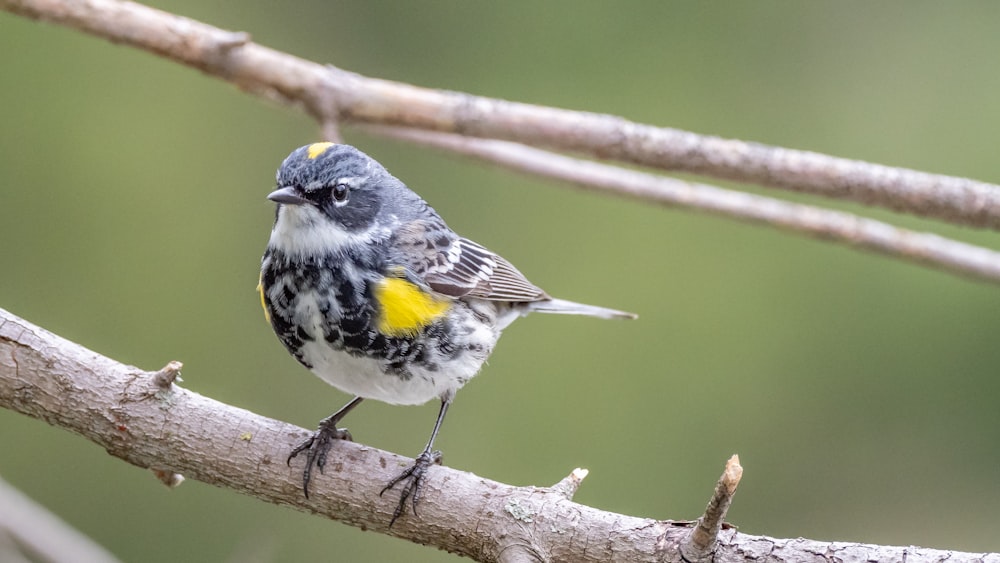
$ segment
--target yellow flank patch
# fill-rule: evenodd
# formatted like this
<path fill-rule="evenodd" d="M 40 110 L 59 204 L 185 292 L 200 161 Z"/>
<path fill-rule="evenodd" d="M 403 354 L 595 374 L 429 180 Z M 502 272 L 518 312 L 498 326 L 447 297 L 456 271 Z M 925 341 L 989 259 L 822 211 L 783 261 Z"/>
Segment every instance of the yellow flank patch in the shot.
<path fill-rule="evenodd" d="M 256 288 L 259 295 L 262 308 L 263 309 L 265 318 L 268 323 L 270 323 L 270 317 L 269 313 L 267 309 L 263 287 L 262 282 L 262 273 Z"/>
<path fill-rule="evenodd" d="M 334 146 L 334 143 L 328 142 L 321 142 L 309 145 L 307 149 L 307 155 L 309 159 L 314 159 L 320 156 L 325 152 L 331 147 Z"/>
<path fill-rule="evenodd" d="M 449 301 L 424 291 L 416 285 L 404 279 L 391 277 L 386 277 L 375 286 L 374 296 L 378 307 L 377 329 L 383 334 L 393 337 L 411 337 L 416 335 L 419 331 L 444 315 L 450 306 Z"/>

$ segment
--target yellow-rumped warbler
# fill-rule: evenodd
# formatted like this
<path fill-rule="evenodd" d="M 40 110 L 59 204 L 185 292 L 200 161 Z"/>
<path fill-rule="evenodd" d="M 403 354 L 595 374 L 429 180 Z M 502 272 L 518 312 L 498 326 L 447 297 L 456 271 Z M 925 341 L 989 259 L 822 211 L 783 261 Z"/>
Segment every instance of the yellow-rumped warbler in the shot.
<path fill-rule="evenodd" d="M 317 143 L 296 149 L 284 161 L 277 172 L 277 188 L 267 198 L 277 203 L 276 218 L 262 262 L 259 290 L 265 313 L 281 342 L 299 362 L 330 384 L 356 397 L 320 423 L 317 431 L 292 451 L 287 461 L 304 451 L 308 453 L 302 480 L 306 496 L 313 464 L 322 471 L 333 439 L 351 439 L 347 430 L 336 428 L 339 421 L 364 399 L 370 398 L 393 404 L 416 405 L 438 398 L 442 404 L 428 443 L 413 465 L 389 482 L 383 492 L 406 480 L 392 522 L 399 517 L 409 496 L 415 512 L 423 476 L 430 465 L 440 462 L 441 453 L 433 450 L 434 439 L 456 391 L 477 373 L 493 349 L 503 329 L 518 317 L 534 311 L 607 317 L 635 318 L 629 313 L 552 298 L 527 280 L 509 261 L 452 231 L 428 204 L 369 156 L 348 145 Z"/>

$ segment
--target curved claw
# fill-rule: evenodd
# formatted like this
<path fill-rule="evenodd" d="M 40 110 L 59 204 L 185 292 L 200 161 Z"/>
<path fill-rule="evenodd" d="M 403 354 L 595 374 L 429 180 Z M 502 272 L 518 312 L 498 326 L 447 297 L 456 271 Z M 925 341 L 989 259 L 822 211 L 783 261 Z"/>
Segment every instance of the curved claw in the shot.
<path fill-rule="evenodd" d="M 290 466 L 291 460 L 304 451 L 306 452 L 306 463 L 303 472 L 303 490 L 305 497 L 309 498 L 308 487 L 311 479 L 314 464 L 322 473 L 326 463 L 328 453 L 335 440 L 341 440 L 354 441 L 350 433 L 346 428 L 336 428 L 335 425 L 321 424 L 313 434 L 293 449 L 287 459 L 286 464 Z"/>
<path fill-rule="evenodd" d="M 390 528 L 403 513 L 407 499 L 411 499 L 411 503 L 414 516 L 417 516 L 417 508 L 426 472 L 431 465 L 440 464 L 442 460 L 442 455 L 440 451 L 433 451 L 425 450 L 415 460 L 413 464 L 394 478 L 379 493 L 380 497 L 387 491 L 393 488 L 402 481 L 408 481 L 401 490 L 399 502 L 389 523 Z"/>

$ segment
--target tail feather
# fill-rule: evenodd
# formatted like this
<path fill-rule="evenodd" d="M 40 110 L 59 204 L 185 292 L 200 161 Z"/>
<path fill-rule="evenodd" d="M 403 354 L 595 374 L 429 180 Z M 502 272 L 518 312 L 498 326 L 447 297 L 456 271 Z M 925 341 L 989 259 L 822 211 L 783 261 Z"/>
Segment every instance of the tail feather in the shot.
<path fill-rule="evenodd" d="M 561 299 L 552 298 L 531 303 L 530 310 L 545 313 L 581 315 L 610 319 L 618 318 L 627 319 L 634 319 L 638 317 L 636 314 L 612 309 L 584 304 Z"/>

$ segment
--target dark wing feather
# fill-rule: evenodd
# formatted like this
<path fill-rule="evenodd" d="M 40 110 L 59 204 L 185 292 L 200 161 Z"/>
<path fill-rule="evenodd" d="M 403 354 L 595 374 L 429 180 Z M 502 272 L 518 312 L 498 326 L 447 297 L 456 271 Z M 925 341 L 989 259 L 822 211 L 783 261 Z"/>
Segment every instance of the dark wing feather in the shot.
<path fill-rule="evenodd" d="M 419 220 L 402 225 L 395 234 L 394 246 L 398 253 L 394 258 L 434 291 L 454 298 L 473 297 L 490 300 L 525 302 L 544 300 L 550 298 L 545 292 L 530 282 L 508 261 L 477 243 L 457 236 L 442 223 Z"/>

